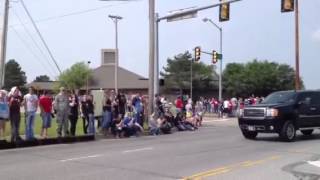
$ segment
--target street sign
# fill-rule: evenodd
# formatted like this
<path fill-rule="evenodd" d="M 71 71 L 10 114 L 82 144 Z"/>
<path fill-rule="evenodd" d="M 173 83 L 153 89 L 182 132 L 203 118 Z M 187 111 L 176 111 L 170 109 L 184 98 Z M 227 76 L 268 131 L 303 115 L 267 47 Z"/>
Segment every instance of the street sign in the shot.
<path fill-rule="evenodd" d="M 171 22 L 183 20 L 187 19 L 196 18 L 197 16 L 197 11 L 194 12 L 185 14 L 182 14 L 180 13 L 176 16 L 174 16 L 167 18 L 167 22 Z"/>

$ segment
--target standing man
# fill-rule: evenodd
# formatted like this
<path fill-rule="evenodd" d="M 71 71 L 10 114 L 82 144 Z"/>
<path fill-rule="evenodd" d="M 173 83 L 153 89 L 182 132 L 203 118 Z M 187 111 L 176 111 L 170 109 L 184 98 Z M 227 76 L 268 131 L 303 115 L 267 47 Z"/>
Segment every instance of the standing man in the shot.
<path fill-rule="evenodd" d="M 69 110 L 69 99 L 64 87 L 61 87 L 60 89 L 60 93 L 55 97 L 54 106 L 55 111 L 56 109 L 57 115 L 57 121 L 58 125 L 57 132 L 58 137 L 61 137 L 62 135 L 62 128 L 64 131 L 64 136 L 68 136 L 69 135 L 68 128 L 68 116 L 70 111 Z"/>
<path fill-rule="evenodd" d="M 25 111 L 26 119 L 26 131 L 25 129 L 26 135 L 26 140 L 34 140 L 34 122 L 36 113 L 38 106 L 38 99 L 37 95 L 34 94 L 34 90 L 33 87 L 31 87 L 29 88 L 29 92 L 28 94 L 24 96 L 24 100 L 23 103 Z"/>
<path fill-rule="evenodd" d="M 10 115 L 9 113 L 9 118 L 11 122 L 11 142 L 15 142 L 20 141 L 22 140 L 19 134 L 20 124 L 20 118 L 21 118 L 20 114 L 20 110 L 21 104 L 23 99 L 21 93 L 18 88 L 19 87 L 13 87 L 10 92 L 9 95 L 9 109 Z"/>
<path fill-rule="evenodd" d="M 52 127 L 51 126 L 52 116 L 51 118 L 52 108 L 52 100 L 47 91 L 44 91 L 43 95 L 40 97 L 39 104 L 41 112 L 41 116 L 43 121 L 42 125 L 41 136 L 43 138 L 48 138 L 48 128 Z"/>

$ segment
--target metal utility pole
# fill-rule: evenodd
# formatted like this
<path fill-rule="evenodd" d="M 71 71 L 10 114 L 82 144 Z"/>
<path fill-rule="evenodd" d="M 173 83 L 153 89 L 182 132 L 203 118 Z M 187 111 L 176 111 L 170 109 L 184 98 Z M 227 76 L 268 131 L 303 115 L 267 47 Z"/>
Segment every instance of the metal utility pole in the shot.
<path fill-rule="evenodd" d="M 157 12 L 155 15 L 155 65 L 154 82 L 154 94 L 159 94 L 159 22 L 158 20 L 159 16 Z"/>
<path fill-rule="evenodd" d="M 210 22 L 212 24 L 219 30 L 220 34 L 220 54 L 224 55 L 223 54 L 222 50 L 223 36 L 223 32 L 222 27 L 219 26 L 210 19 L 206 18 L 204 18 L 203 21 L 206 22 Z M 220 71 L 219 78 L 219 101 L 223 100 L 222 99 L 222 93 L 223 89 L 222 84 L 222 75 L 223 71 L 221 70 L 223 70 L 222 65 L 223 67 L 223 63 L 222 59 L 224 58 L 221 58 L 220 63 L 220 68 L 219 73 Z"/>
<path fill-rule="evenodd" d="M 118 22 L 122 19 L 123 19 L 122 17 L 113 15 L 109 15 L 109 18 L 111 18 L 115 24 L 115 51 L 116 49 L 115 58 L 115 75 L 114 73 L 115 80 L 114 78 L 115 84 L 115 91 L 117 95 L 118 93 L 118 73 L 119 61 L 119 57 L 118 40 Z"/>
<path fill-rule="evenodd" d="M 1 39 L 1 52 L 0 69 L 0 88 L 3 88 L 4 84 L 5 68 L 6 55 L 7 39 L 8 26 L 9 12 L 9 0 L 5 0 L 5 4 L 4 15 L 3 25 Z"/>
<path fill-rule="evenodd" d="M 299 40 L 299 6 L 298 4 L 299 0 L 295 0 L 296 7 L 295 12 L 295 62 L 296 66 L 295 83 L 295 88 L 296 90 L 300 90 L 301 89 L 300 82 L 300 57 Z"/>
<path fill-rule="evenodd" d="M 148 94 L 149 101 L 148 108 L 148 119 L 153 112 L 154 106 L 154 79 L 155 71 L 154 73 L 155 65 L 155 21 L 155 0 L 149 0 L 149 69 Z"/>

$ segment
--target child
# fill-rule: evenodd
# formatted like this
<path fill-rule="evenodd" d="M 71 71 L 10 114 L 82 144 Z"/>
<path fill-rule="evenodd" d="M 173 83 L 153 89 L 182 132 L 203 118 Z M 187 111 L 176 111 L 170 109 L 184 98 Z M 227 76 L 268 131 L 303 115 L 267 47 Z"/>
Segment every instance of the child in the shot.
<path fill-rule="evenodd" d="M 7 120 L 8 122 L 9 114 L 9 107 L 8 103 L 7 94 L 5 90 L 0 90 L 0 139 L 3 140 L 5 139 L 5 127 Z"/>

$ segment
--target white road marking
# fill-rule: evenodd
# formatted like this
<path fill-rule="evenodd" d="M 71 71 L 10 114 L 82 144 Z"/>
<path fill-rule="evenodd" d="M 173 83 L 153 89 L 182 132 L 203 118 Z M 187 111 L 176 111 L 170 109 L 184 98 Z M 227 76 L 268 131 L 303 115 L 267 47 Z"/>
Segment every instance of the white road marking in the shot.
<path fill-rule="evenodd" d="M 320 167 L 320 161 L 307 161 L 308 163 L 315 166 Z"/>
<path fill-rule="evenodd" d="M 130 150 L 123 151 L 122 153 L 130 153 L 144 151 L 153 150 L 153 147 L 145 147 L 147 148 L 143 148 Z"/>
<path fill-rule="evenodd" d="M 210 120 L 202 121 L 205 123 L 219 122 L 221 122 L 233 120 L 234 119 L 228 118 L 224 118 L 224 119 Z"/>
<path fill-rule="evenodd" d="M 64 162 L 73 161 L 85 159 L 94 158 L 100 157 L 103 155 L 99 154 L 94 155 L 86 156 L 74 158 L 60 160 L 60 162 Z"/>

